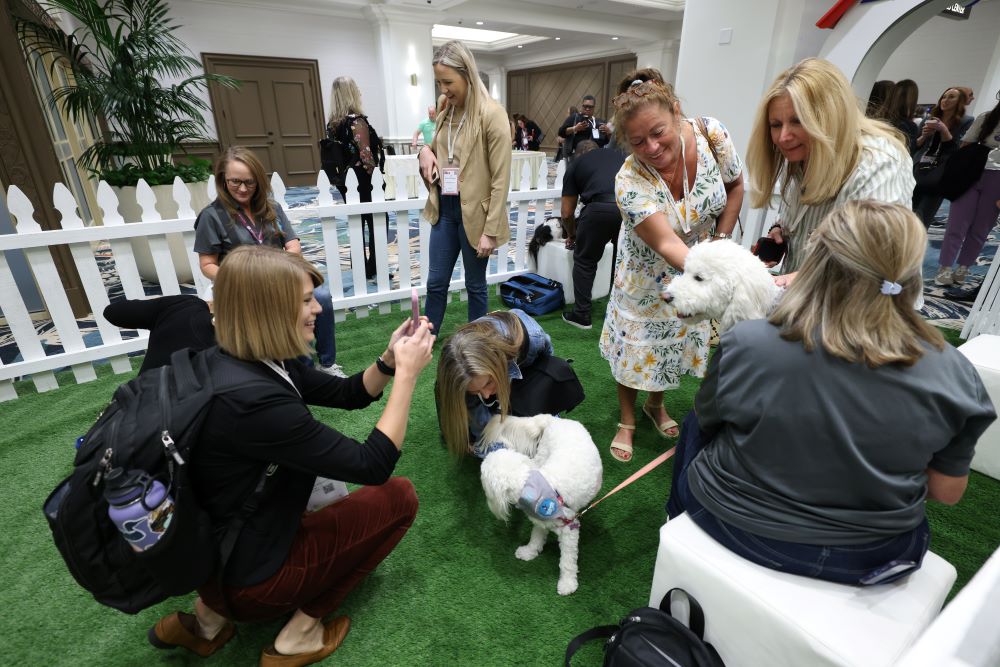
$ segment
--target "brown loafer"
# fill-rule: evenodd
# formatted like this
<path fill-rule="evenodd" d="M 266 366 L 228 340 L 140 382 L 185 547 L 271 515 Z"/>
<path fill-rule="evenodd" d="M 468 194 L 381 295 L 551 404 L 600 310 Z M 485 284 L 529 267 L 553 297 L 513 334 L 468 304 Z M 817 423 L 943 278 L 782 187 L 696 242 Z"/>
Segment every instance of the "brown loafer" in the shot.
<path fill-rule="evenodd" d="M 351 623 L 350 618 L 346 616 L 338 616 L 324 626 L 324 645 L 321 649 L 308 653 L 289 655 L 278 653 L 273 645 L 264 650 L 261 655 L 260 667 L 301 667 L 319 662 L 329 656 L 339 647 L 349 630 Z"/>
<path fill-rule="evenodd" d="M 182 647 L 202 657 L 209 657 L 225 645 L 235 635 L 235 625 L 228 621 L 212 640 L 200 637 L 196 635 L 197 622 L 196 617 L 190 614 L 181 612 L 176 612 L 162 618 L 147 633 L 148 640 L 155 647 L 161 649 L 173 649 L 177 647 Z"/>

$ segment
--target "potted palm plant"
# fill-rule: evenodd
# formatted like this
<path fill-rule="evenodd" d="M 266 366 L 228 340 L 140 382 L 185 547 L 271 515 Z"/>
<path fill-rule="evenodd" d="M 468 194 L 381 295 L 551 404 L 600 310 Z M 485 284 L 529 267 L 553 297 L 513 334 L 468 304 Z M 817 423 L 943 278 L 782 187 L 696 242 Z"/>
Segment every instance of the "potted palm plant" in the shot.
<path fill-rule="evenodd" d="M 212 175 L 209 161 L 194 159 L 188 164 L 174 165 L 171 156 L 182 148 L 185 141 L 207 141 L 204 114 L 209 109 L 202 94 L 210 81 L 234 88 L 238 82 L 230 77 L 200 73 L 201 66 L 176 34 L 177 26 L 169 16 L 165 0 L 42 0 L 45 10 L 64 14 L 76 28 L 67 33 L 53 23 L 30 16 L 15 16 L 18 32 L 27 53 L 53 57 L 52 66 L 67 68 L 69 84 L 54 88 L 50 98 L 75 122 L 99 121 L 103 135 L 83 153 L 79 162 L 93 174 L 116 188 L 123 216 L 128 221 L 138 220 L 139 210 L 135 203 L 135 186 L 140 178 L 166 192 L 157 193 L 157 208 L 163 218 L 176 218 L 177 210 L 169 189 L 176 175 L 189 184 L 195 209 L 208 204 L 205 182 Z M 174 243 L 175 266 L 191 279 L 182 244 Z M 149 255 L 148 248 L 136 247 L 140 254 Z"/>

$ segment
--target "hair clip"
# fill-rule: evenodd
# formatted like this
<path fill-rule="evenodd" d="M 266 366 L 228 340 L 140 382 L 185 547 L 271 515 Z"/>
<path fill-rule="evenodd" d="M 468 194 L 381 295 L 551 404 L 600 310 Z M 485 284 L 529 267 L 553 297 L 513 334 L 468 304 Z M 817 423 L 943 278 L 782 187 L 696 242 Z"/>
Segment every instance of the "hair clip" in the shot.
<path fill-rule="evenodd" d="M 644 83 L 644 81 L 640 79 L 636 79 L 631 82 L 630 87 L 631 88 L 635 87 Z"/>
<path fill-rule="evenodd" d="M 902 286 L 898 283 L 887 280 L 883 280 L 881 285 L 880 294 L 892 296 L 900 294 L 902 290 Z"/>

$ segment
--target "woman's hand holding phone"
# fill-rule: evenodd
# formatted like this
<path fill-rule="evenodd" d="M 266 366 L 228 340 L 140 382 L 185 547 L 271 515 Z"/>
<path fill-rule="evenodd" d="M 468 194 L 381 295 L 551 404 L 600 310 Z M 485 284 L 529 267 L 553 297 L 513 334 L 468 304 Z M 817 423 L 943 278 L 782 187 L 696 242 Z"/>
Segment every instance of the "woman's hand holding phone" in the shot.
<path fill-rule="evenodd" d="M 421 149 L 418 154 L 418 158 L 419 168 L 421 176 L 427 185 L 431 185 L 438 181 L 439 178 L 437 160 L 433 150 L 425 146 L 428 150 Z"/>

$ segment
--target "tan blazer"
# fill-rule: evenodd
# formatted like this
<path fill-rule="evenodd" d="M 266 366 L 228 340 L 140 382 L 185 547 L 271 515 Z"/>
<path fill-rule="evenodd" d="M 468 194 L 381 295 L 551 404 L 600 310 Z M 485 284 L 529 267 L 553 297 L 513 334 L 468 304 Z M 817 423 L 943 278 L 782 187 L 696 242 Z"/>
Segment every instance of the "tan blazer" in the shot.
<path fill-rule="evenodd" d="M 511 237 L 507 206 L 510 184 L 511 147 L 509 123 L 505 109 L 490 99 L 484 106 L 478 119 L 468 119 L 463 134 L 468 133 L 463 140 L 464 150 L 459 173 L 459 186 L 463 223 L 469 243 L 476 248 L 482 235 L 495 236 L 497 245 L 506 243 Z M 439 217 L 439 184 L 428 185 L 429 195 L 421 216 L 432 225 L 437 224 Z M 431 145 L 438 160 L 439 170 L 443 168 L 447 149 L 445 133 L 437 131 Z"/>

